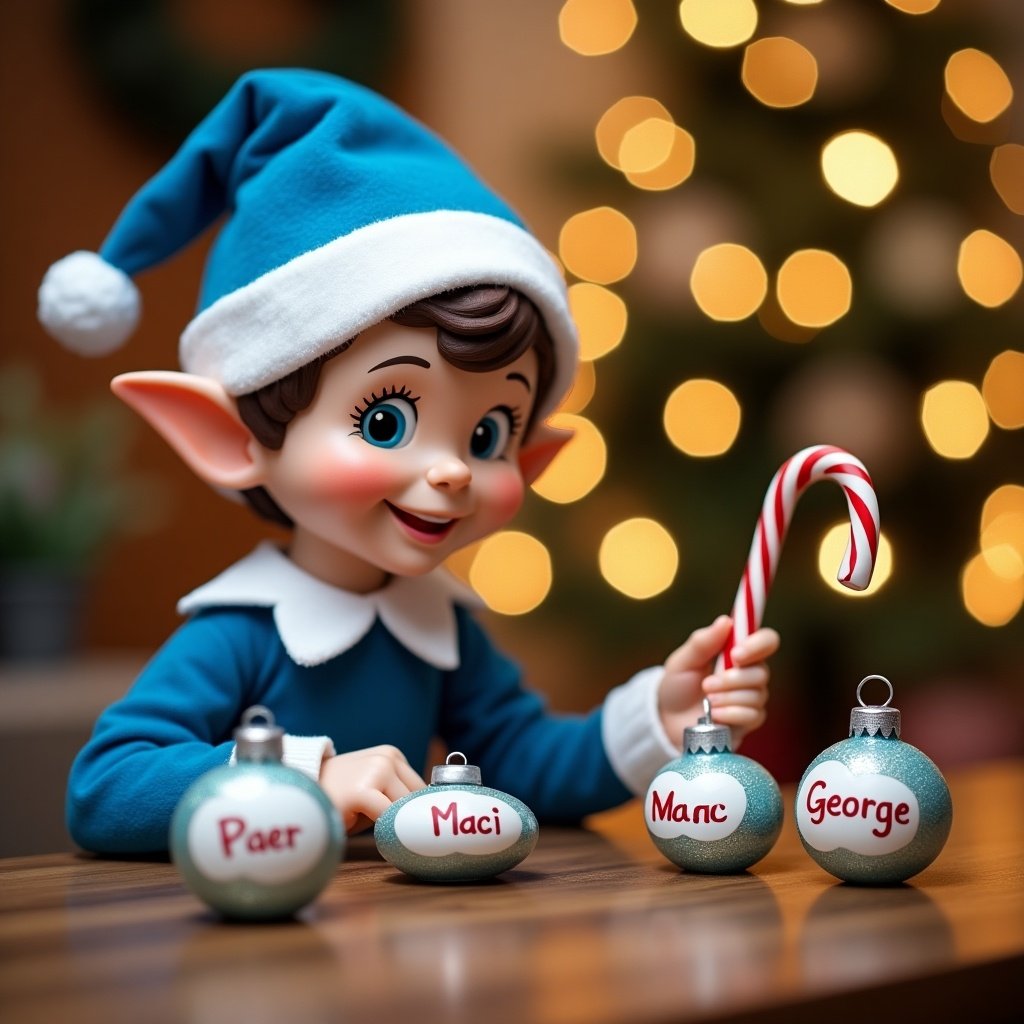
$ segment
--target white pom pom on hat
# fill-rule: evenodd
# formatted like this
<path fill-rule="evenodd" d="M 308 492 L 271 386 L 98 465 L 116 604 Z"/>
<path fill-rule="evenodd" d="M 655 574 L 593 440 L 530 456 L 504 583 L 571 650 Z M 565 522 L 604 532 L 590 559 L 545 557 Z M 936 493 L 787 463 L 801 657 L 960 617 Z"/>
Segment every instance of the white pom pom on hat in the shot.
<path fill-rule="evenodd" d="M 103 356 L 119 348 L 133 332 L 139 320 L 141 304 L 138 291 L 130 277 L 94 252 L 77 251 L 54 263 L 46 273 L 38 291 L 38 317 L 49 333 L 71 351 L 88 356 Z"/>

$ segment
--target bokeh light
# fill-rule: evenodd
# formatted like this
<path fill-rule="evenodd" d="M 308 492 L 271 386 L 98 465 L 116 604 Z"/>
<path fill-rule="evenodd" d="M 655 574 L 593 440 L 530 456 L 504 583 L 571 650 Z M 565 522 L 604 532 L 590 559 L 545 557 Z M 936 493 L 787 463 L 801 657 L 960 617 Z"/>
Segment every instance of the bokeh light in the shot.
<path fill-rule="evenodd" d="M 619 147 L 618 166 L 625 173 L 640 173 L 652 170 L 665 162 L 669 155 L 673 146 L 675 125 L 669 120 L 659 117 L 650 117 L 628 129 L 624 134 Z"/>
<path fill-rule="evenodd" d="M 732 322 L 744 319 L 755 313 L 763 301 L 768 290 L 768 276 L 761 261 L 749 248 L 733 243 L 722 243 L 707 248 L 698 255 L 690 279 L 691 290 L 698 307 L 710 318 L 720 321 Z"/>
<path fill-rule="evenodd" d="M 713 48 L 727 48 L 741 45 L 749 40 L 757 29 L 758 13 L 754 0 L 681 0 L 679 7 L 679 16 L 683 29 L 696 41 Z"/>
<path fill-rule="evenodd" d="M 763 38 L 749 44 L 745 49 L 741 72 L 742 83 L 754 97 L 767 106 L 775 108 L 789 108 L 801 105 L 813 97 L 818 78 L 818 65 L 812 53 L 796 41 L 787 37 L 777 36 Z"/>
<path fill-rule="evenodd" d="M 1024 514 L 1024 486 L 1017 484 L 1008 483 L 999 486 L 990 494 L 983 505 L 980 524 L 980 528 L 983 533 L 999 516 Z"/>
<path fill-rule="evenodd" d="M 1004 484 L 994 490 L 985 501 L 980 519 L 979 538 L 981 554 L 992 572 L 1004 578 L 1012 580 L 1024 574 L 1024 486 L 1016 484 Z"/>
<path fill-rule="evenodd" d="M 960 112 L 973 121 L 984 124 L 993 120 L 1005 111 L 1013 99 L 1013 88 L 1009 78 L 997 61 L 989 55 L 975 48 L 966 48 L 953 54 L 947 62 L 944 73 L 946 93 Z"/>
<path fill-rule="evenodd" d="M 679 552 L 674 540 L 664 527 L 652 519 L 640 517 L 621 522 L 608 531 L 600 544 L 598 558 L 601 575 L 614 588 L 627 596 L 638 600 L 652 597 L 666 590 L 674 580 L 679 565 Z"/>
<path fill-rule="evenodd" d="M 595 56 L 611 53 L 621 48 L 630 39 L 637 24 L 637 13 L 631 0 L 566 0 L 559 13 L 558 21 L 560 38 L 567 47 L 584 56 Z"/>
<path fill-rule="evenodd" d="M 990 162 L 990 177 L 994 187 L 1007 208 L 1018 214 L 1024 214 L 1024 145 L 1009 143 L 994 147 Z"/>
<path fill-rule="evenodd" d="M 776 294 L 780 308 L 792 322 L 802 327 L 822 328 L 833 323 L 849 312 L 852 301 L 852 277 L 844 263 L 832 253 L 817 249 L 804 249 L 793 253 L 784 262 L 777 275 Z"/>
<path fill-rule="evenodd" d="M 661 120 L 674 123 L 671 114 L 660 102 L 650 97 L 634 95 L 622 98 L 606 110 L 599 120 L 595 129 L 595 140 L 599 154 L 606 163 L 616 169 L 621 169 L 619 165 L 619 155 L 623 140 L 627 132 L 644 122 L 651 119 Z"/>
<path fill-rule="evenodd" d="M 971 616 L 984 625 L 991 627 L 999 627 L 1005 625 L 1016 616 L 1024 603 L 1024 576 L 1007 578 L 994 571 L 982 554 L 977 554 L 966 564 L 961 576 L 961 593 L 964 606 Z"/>
<path fill-rule="evenodd" d="M 675 187 L 687 180 L 692 175 L 696 161 L 696 144 L 692 135 L 677 125 L 668 125 L 670 143 L 667 154 L 661 162 L 647 170 L 637 170 L 622 168 L 627 179 L 634 187 L 650 191 L 664 191 Z M 663 126 L 669 123 L 662 120 L 650 119 L 646 124 L 652 121 Z M 640 125 L 629 133 L 640 131 Z M 664 128 L 659 128 L 658 132 L 664 132 Z"/>
<path fill-rule="evenodd" d="M 977 303 L 988 308 L 994 308 L 1004 304 L 1017 292 L 1024 277 L 1024 266 L 1018 253 L 1008 242 L 987 229 L 978 229 L 966 237 L 960 245 L 957 263 L 957 274 L 964 292 Z"/>
<path fill-rule="evenodd" d="M 827 530 L 819 544 L 817 564 L 820 576 L 831 589 L 848 597 L 855 598 L 867 597 L 877 592 L 892 575 L 893 565 L 892 546 L 884 532 L 880 533 L 875 565 L 870 584 L 863 591 L 854 591 L 842 585 L 836 577 L 849 541 L 850 525 L 848 521 L 836 524 Z"/>
<path fill-rule="evenodd" d="M 993 358 L 983 379 L 982 394 L 992 421 L 1002 429 L 1016 429 L 1024 427 L 1024 351 L 1006 350 Z"/>
<path fill-rule="evenodd" d="M 929 13 L 935 10 L 939 5 L 942 0 L 886 0 L 887 3 L 894 8 L 904 13 L 915 15 L 919 15 Z"/>
<path fill-rule="evenodd" d="M 566 268 L 580 279 L 600 284 L 610 284 L 625 278 L 632 270 L 637 260 L 637 237 L 633 224 L 624 214 L 606 205 L 579 213 L 570 218 L 562 228 L 559 239 L 559 255 Z"/>
<path fill-rule="evenodd" d="M 980 532 L 980 545 L 981 553 L 992 571 L 1004 578 L 1015 579 L 1024 576 L 1024 510 L 1004 512 L 992 519 Z"/>
<path fill-rule="evenodd" d="M 578 363 L 573 383 L 568 393 L 560 406 L 560 411 L 568 413 L 579 413 L 583 411 L 594 396 L 596 389 L 596 370 L 592 361 L 582 360 Z"/>
<path fill-rule="evenodd" d="M 826 182 L 833 192 L 850 203 L 865 207 L 873 207 L 886 199 L 895 187 L 899 178 L 898 165 L 892 149 L 882 140 L 871 133 L 859 130 L 850 130 L 838 134 L 825 143 L 821 155 L 821 169 Z"/>
<path fill-rule="evenodd" d="M 741 420 L 741 406 L 733 392 L 723 384 L 709 379 L 690 379 L 675 388 L 666 402 L 663 414 L 663 425 L 670 442 L 685 454 L 696 457 L 713 457 L 723 454 L 732 446 L 739 432 Z"/>
<path fill-rule="evenodd" d="M 491 610 L 508 615 L 519 615 L 527 613 L 541 604 L 549 592 L 552 584 L 552 566 L 548 550 L 540 541 L 528 534 L 517 531 L 503 531 L 490 536 L 480 543 L 469 570 L 469 583 Z"/>
<path fill-rule="evenodd" d="M 921 409 L 921 422 L 927 441 L 937 454 L 948 459 L 964 459 L 973 457 L 989 434 L 989 419 L 982 395 L 972 383 L 958 380 L 947 380 L 936 384 L 924 393 Z"/>
<path fill-rule="evenodd" d="M 600 285 L 587 282 L 573 284 L 568 290 L 569 306 L 580 335 L 580 359 L 587 361 L 598 359 L 618 346 L 624 337 L 628 321 L 627 305 L 619 296 Z"/>
<path fill-rule="evenodd" d="M 601 433 L 592 421 L 577 414 L 560 412 L 550 418 L 551 426 L 573 430 L 573 436 L 538 479 L 532 485 L 532 489 L 547 500 L 561 504 L 571 503 L 584 497 L 599 483 L 605 474 L 607 463 L 607 446 Z"/>

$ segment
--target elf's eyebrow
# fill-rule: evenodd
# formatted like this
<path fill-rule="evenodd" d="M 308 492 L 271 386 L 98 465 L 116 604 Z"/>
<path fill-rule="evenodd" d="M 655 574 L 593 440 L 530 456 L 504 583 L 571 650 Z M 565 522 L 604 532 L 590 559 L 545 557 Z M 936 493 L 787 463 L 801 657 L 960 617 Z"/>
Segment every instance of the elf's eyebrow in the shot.
<path fill-rule="evenodd" d="M 408 355 L 403 356 L 397 356 L 386 360 L 370 368 L 367 372 L 371 373 L 377 370 L 391 366 L 407 364 L 429 369 L 431 364 L 426 360 L 416 356 Z"/>
<path fill-rule="evenodd" d="M 529 393 L 532 390 L 529 382 L 525 376 L 517 372 L 512 372 L 507 375 L 506 379 L 512 381 L 520 381 Z"/>

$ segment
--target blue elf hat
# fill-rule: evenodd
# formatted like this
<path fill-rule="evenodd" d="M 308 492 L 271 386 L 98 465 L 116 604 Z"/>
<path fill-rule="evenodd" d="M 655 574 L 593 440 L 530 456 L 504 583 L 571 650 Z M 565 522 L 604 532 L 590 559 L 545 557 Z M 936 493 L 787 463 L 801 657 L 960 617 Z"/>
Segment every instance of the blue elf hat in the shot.
<path fill-rule="evenodd" d="M 105 354 L 122 345 L 138 323 L 140 302 L 131 277 L 175 254 L 221 216 L 227 215 L 208 257 L 196 314 L 181 336 L 179 355 L 183 369 L 218 380 L 231 395 L 245 394 L 280 378 L 416 300 L 465 285 L 510 285 L 530 297 L 540 310 L 555 344 L 556 378 L 541 412 L 549 412 L 571 384 L 578 346 L 562 277 L 554 261 L 508 206 L 484 185 L 455 153 L 426 128 L 379 95 L 355 84 L 318 71 L 276 69 L 248 72 L 186 140 L 171 160 L 131 198 L 98 253 L 76 252 L 50 267 L 39 290 L 39 317 L 48 331 L 68 347 L 84 354 Z"/>

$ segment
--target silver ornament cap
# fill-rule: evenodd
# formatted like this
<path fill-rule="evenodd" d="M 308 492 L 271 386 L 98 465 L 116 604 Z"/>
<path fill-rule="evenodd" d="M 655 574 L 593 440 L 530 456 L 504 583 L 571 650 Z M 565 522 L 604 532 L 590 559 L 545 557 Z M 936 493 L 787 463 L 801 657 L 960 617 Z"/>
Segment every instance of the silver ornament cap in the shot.
<path fill-rule="evenodd" d="M 692 754 L 700 752 L 709 753 L 730 751 L 731 747 L 731 729 L 725 725 L 714 723 L 711 717 L 711 707 L 709 699 L 705 697 L 703 701 L 703 714 L 695 725 L 686 727 L 683 736 L 683 751 Z"/>
<path fill-rule="evenodd" d="M 886 677 L 877 674 L 868 676 L 861 680 L 856 692 L 858 706 L 851 709 L 849 737 L 873 736 L 880 735 L 884 738 L 900 737 L 901 725 L 901 714 L 898 708 L 889 706 L 895 694 L 891 683 Z M 889 695 L 882 705 L 866 705 L 861 696 L 861 691 L 866 682 L 879 679 L 888 687 Z"/>
<path fill-rule="evenodd" d="M 241 723 L 234 733 L 236 747 L 235 751 L 237 760 L 253 763 L 265 763 L 280 762 L 283 757 L 283 744 L 284 730 L 276 724 L 273 713 L 267 708 L 261 705 L 255 705 L 250 707 L 243 713 Z"/>
<path fill-rule="evenodd" d="M 478 786 L 482 784 L 482 775 L 479 767 L 475 765 L 470 765 L 465 755 L 457 750 L 449 754 L 444 765 L 433 766 L 431 777 L 431 785 L 473 785 Z M 453 763 L 454 758 L 461 758 L 461 763 Z"/>

